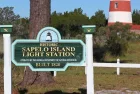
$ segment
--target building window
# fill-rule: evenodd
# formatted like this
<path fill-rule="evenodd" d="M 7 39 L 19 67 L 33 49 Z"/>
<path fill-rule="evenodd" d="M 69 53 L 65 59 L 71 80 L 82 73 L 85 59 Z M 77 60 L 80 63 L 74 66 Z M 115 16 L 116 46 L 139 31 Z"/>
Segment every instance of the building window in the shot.
<path fill-rule="evenodd" d="M 118 7 L 118 2 L 116 2 L 115 5 L 115 9 L 119 8 Z"/>

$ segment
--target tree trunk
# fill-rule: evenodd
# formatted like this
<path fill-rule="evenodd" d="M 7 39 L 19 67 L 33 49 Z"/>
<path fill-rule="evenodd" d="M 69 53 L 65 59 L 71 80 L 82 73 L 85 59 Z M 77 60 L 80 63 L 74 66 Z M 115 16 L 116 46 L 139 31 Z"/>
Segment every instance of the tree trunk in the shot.
<path fill-rule="evenodd" d="M 50 6 L 50 2 L 52 1 L 48 0 L 30 0 L 30 20 L 29 29 L 30 33 L 29 35 L 30 39 L 36 38 L 37 35 L 40 30 L 45 27 L 49 25 L 50 25 L 50 8 L 51 10 Z M 26 87 L 24 86 L 36 84 L 42 85 L 46 85 L 46 84 L 54 82 L 53 78 L 50 72 L 36 72 L 30 71 L 32 70 L 28 67 L 26 67 L 24 73 L 24 77 L 22 83 L 19 85 Z"/>
<path fill-rule="evenodd" d="M 51 12 L 50 8 L 51 10 L 50 5 L 50 0 L 30 0 L 30 27 L 29 25 L 30 36 L 28 37 L 32 38 L 36 38 L 36 36 L 40 30 L 41 29 L 45 27 L 50 25 L 51 18 L 50 17 L 50 10 Z"/>

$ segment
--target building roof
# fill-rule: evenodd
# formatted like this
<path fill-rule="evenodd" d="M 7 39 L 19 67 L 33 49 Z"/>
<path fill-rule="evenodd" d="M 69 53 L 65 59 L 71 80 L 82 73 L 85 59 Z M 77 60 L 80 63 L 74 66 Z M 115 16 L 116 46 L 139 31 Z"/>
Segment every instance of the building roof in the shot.
<path fill-rule="evenodd" d="M 140 25 L 132 25 L 131 28 L 131 30 L 140 30 Z"/>

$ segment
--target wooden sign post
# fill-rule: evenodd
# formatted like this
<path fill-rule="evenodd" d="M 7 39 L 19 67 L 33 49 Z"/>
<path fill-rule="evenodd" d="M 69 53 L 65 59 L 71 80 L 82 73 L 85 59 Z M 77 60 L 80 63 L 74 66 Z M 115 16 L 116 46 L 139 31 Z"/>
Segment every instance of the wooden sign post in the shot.
<path fill-rule="evenodd" d="M 3 35 L 4 47 L 3 46 L 4 50 L 4 94 L 12 94 L 12 87 L 11 82 L 12 84 L 11 77 L 11 39 L 10 34 L 12 31 L 12 25 L 0 25 L 0 33 L 4 34 Z"/>
<path fill-rule="evenodd" d="M 12 61 L 15 65 L 22 66 L 29 66 L 32 70 L 33 71 L 64 71 L 66 70 L 68 66 L 78 66 L 83 64 L 85 60 L 85 44 L 80 40 L 62 40 L 60 35 L 58 31 L 54 28 L 50 27 L 45 27 L 47 28 L 43 28 L 39 33 L 36 40 L 16 40 L 12 45 Z M 4 34 L 3 35 L 4 41 L 4 94 L 12 94 L 12 87 L 11 82 L 12 84 L 11 77 L 11 39 L 10 34 L 12 31 L 12 25 L 0 25 L 0 33 Z M 87 81 L 87 94 L 94 94 L 94 85 L 93 76 L 94 78 L 93 71 L 93 38 L 92 34 L 95 30 L 95 26 L 93 25 L 86 25 L 82 26 L 86 35 L 86 53 Z"/>
<path fill-rule="evenodd" d="M 94 80 L 93 76 L 94 78 L 93 71 L 93 36 L 92 35 L 94 31 L 95 33 L 95 26 L 93 25 L 85 25 L 81 27 L 84 29 L 84 33 L 86 34 L 86 70 L 87 74 L 86 72 L 87 82 L 87 94 L 94 94 L 94 83 L 93 78 Z"/>

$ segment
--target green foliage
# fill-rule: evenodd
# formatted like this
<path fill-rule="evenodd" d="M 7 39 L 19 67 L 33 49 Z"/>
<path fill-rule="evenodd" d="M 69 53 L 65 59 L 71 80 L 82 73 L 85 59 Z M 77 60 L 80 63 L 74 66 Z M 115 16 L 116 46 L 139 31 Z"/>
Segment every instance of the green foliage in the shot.
<path fill-rule="evenodd" d="M 99 30 L 94 33 L 94 43 L 96 47 L 103 47 L 106 43 L 108 36 L 107 38 L 108 27 L 100 27 L 101 28 L 97 29 Z"/>
<path fill-rule="evenodd" d="M 133 24 L 140 24 L 140 10 L 133 10 L 132 16 L 133 22 Z"/>
<path fill-rule="evenodd" d="M 105 47 L 108 37 L 107 38 L 108 27 L 101 27 L 98 29 L 99 30 L 95 32 L 94 35 L 94 40 L 93 38 L 94 44 L 94 50 L 93 48 L 94 52 L 94 60 L 96 61 L 100 61 L 98 62 L 103 61 L 104 61 L 104 59 L 106 52 L 107 51 Z"/>
<path fill-rule="evenodd" d="M 27 38 L 29 29 L 29 19 L 27 18 L 20 18 L 20 16 L 15 14 L 13 10 L 15 8 L 13 7 L 3 7 L 5 8 L 0 8 L 0 24 L 3 25 L 13 25 L 13 30 L 12 35 L 14 35 L 15 37 L 15 35 L 21 38 Z"/>
<path fill-rule="evenodd" d="M 109 26 L 109 37 L 107 41 L 107 45 L 106 45 L 108 49 L 108 50 L 112 55 L 116 56 L 125 55 L 125 51 L 126 53 L 128 49 L 128 39 L 127 41 L 128 37 L 128 33 L 130 29 L 130 26 L 128 25 L 124 25 L 120 23 L 117 23 L 111 26 Z"/>
<path fill-rule="evenodd" d="M 27 18 L 21 18 L 17 20 L 16 19 L 14 30 L 13 28 L 14 34 L 13 32 L 14 37 L 16 35 L 18 35 L 19 38 L 22 38 L 27 39 L 28 38 L 29 30 L 29 19 Z"/>
<path fill-rule="evenodd" d="M 13 10 L 15 8 L 11 7 L 3 7 L 5 8 L 0 8 L 0 24 L 2 25 L 6 25 L 13 24 L 17 21 L 15 20 L 18 20 L 20 16 L 15 14 Z"/>
<path fill-rule="evenodd" d="M 83 33 L 81 34 L 79 34 L 74 37 L 77 39 L 81 39 L 84 43 L 85 41 L 85 34 Z"/>
<path fill-rule="evenodd" d="M 106 20 L 105 15 L 102 10 L 97 11 L 95 14 L 95 16 L 92 16 L 91 19 L 85 14 L 81 8 L 77 8 L 72 11 L 69 12 L 67 11 L 63 13 L 57 13 L 55 10 L 51 15 L 51 25 L 59 30 L 61 35 L 65 37 L 77 37 L 77 34 L 79 38 L 82 33 L 83 33 L 82 26 L 83 25 L 94 24 L 98 26 L 96 27 L 105 26 L 105 22 Z M 20 18 L 20 16 L 15 14 L 13 10 L 15 8 L 11 7 L 3 7 L 5 8 L 0 8 L 0 24 L 12 24 L 13 26 L 13 34 L 11 35 L 18 36 L 18 38 L 28 38 L 29 28 L 29 19 L 27 18 Z"/>
<path fill-rule="evenodd" d="M 75 11 L 71 11 L 69 12 L 67 11 L 62 14 L 63 13 L 58 13 L 55 11 L 52 13 L 51 18 L 52 19 L 51 22 L 52 22 L 51 25 L 59 30 L 62 36 L 68 36 L 66 37 L 76 36 L 77 34 L 81 34 L 83 32 L 81 27 L 82 27 L 83 24 L 89 24 L 89 18 L 85 15 L 87 14 L 83 14 L 83 10 L 80 8 L 76 9 L 73 10 Z"/>
<path fill-rule="evenodd" d="M 95 12 L 95 16 L 94 14 L 90 19 L 91 23 L 92 24 L 96 25 L 97 31 L 99 27 L 106 26 L 106 18 L 103 10 L 97 10 L 99 11 Z"/>
<path fill-rule="evenodd" d="M 93 15 L 89 20 L 89 16 L 88 18 L 87 15 L 82 12 L 84 11 L 80 8 L 76 9 L 73 9 L 75 10 L 69 12 L 67 11 L 63 13 L 58 13 L 55 11 L 52 13 L 51 18 L 51 23 L 52 21 L 51 25 L 59 30 L 62 36 L 70 37 L 74 37 L 78 34 L 81 34 L 83 31 L 81 27 L 83 26 L 81 25 L 86 25 L 91 24 L 89 25 L 93 24 L 97 26 L 97 28 L 103 26 L 107 25 L 106 24 L 106 18 L 104 13 L 103 10 L 99 10 L 95 13 L 94 17 Z"/>
<path fill-rule="evenodd" d="M 140 35 L 133 32 L 129 32 L 128 35 L 127 40 L 130 41 L 139 41 L 140 39 Z"/>

